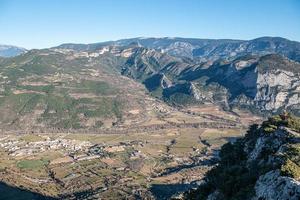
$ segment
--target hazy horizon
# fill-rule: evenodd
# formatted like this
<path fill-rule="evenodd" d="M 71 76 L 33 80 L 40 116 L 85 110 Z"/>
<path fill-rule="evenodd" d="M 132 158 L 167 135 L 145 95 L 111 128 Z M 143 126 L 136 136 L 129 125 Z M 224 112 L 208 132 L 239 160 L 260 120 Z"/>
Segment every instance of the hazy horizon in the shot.
<path fill-rule="evenodd" d="M 29 49 L 36 48 L 46 48 L 56 46 L 65 43 L 95 43 L 126 38 L 145 37 L 176 37 L 210 39 L 232 39 L 249 40 L 264 36 L 281 37 L 300 42 L 300 2 L 295 0 L 282 1 L 278 0 L 254 1 L 248 2 L 239 0 L 225 1 L 218 0 L 210 1 L 205 0 L 201 1 L 192 0 L 186 1 L 172 0 L 161 1 L 155 0 L 141 2 L 137 0 L 94 1 L 96 0 L 84 1 L 79 0 L 73 1 L 60 1 L 56 0 L 50 1 L 44 1 L 30 0 L 26 1 L 14 0 L 0 0 L 0 26 L 5 27 L 0 34 L 0 43 L 22 47 Z"/>
<path fill-rule="evenodd" d="M 247 41 L 257 39 L 257 38 L 270 37 L 276 38 L 277 37 L 286 39 L 291 41 L 300 42 L 300 41 L 296 40 L 293 40 L 285 37 L 277 36 L 263 36 L 249 39 L 245 39 L 227 38 L 205 38 L 179 37 L 165 36 L 159 37 L 150 37 L 139 36 L 135 37 L 125 38 L 120 38 L 112 40 L 107 40 L 91 42 L 87 43 L 81 42 L 74 42 L 70 41 L 68 42 L 58 43 L 57 45 L 44 47 L 36 48 L 27 48 L 22 46 L 11 44 L 0 43 L 0 45 L 15 46 L 15 47 L 24 48 L 27 50 L 38 49 L 45 49 L 55 47 L 64 44 L 93 44 L 105 42 L 122 40 L 125 39 L 133 39 L 137 38 L 142 39 L 157 38 L 155 39 L 170 38 L 176 38 L 195 39 L 200 39 L 219 40 L 236 40 Z"/>

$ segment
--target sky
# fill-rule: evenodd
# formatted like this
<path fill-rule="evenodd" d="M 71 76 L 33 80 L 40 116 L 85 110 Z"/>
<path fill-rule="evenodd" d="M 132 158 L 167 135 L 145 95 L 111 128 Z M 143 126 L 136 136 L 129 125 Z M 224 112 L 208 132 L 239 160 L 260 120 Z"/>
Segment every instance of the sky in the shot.
<path fill-rule="evenodd" d="M 300 41 L 300 0 L 0 0 L 0 44 L 6 44 L 15 45 L 27 48 L 44 48 L 56 46 L 63 43 L 91 43 L 135 37 L 180 37 L 199 38 L 222 39 L 226 38 L 235 39 L 252 39 L 264 36 L 275 36 L 284 37 L 293 40 Z"/>

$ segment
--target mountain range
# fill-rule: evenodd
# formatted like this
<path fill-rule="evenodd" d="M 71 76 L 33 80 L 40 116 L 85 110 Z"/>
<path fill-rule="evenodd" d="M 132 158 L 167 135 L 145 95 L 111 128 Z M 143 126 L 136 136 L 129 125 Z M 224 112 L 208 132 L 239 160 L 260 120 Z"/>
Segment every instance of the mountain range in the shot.
<path fill-rule="evenodd" d="M 299 142 L 300 120 L 295 115 L 300 116 L 300 74 L 299 43 L 282 38 L 263 37 L 252 40 L 223 40 L 176 38 L 137 38 L 91 44 L 64 44 L 51 48 L 27 50 L 15 47 L 5 46 L 6 52 L 0 56 L 0 110 L 1 148 L 1 181 L 15 187 L 28 190 L 30 196 L 34 196 L 38 193 L 45 197 L 36 198 L 79 199 L 104 198 L 115 199 L 125 198 L 134 199 L 228 199 L 299 199 Z M 256 122 L 263 123 L 251 125 L 244 136 L 245 127 Z M 278 113 L 282 114 L 269 117 Z"/>
<path fill-rule="evenodd" d="M 83 51 L 94 51 L 102 48 L 105 46 L 119 45 L 120 46 L 127 46 L 133 43 L 136 43 L 144 47 L 157 50 L 163 53 L 167 53 L 173 56 L 180 57 L 197 58 L 201 60 L 213 60 L 221 58 L 236 57 L 248 54 L 260 54 L 258 55 L 273 53 L 281 54 L 293 60 L 300 61 L 300 43 L 295 41 L 291 41 L 284 38 L 276 37 L 263 37 L 251 40 L 242 40 L 220 39 L 205 39 L 183 38 L 174 38 L 166 37 L 164 38 L 139 38 L 125 39 L 114 41 L 90 44 L 63 44 L 57 47 L 59 48 Z"/>
<path fill-rule="evenodd" d="M 85 45 L 81 44 L 64 44 L 56 47 L 60 49 L 70 49 L 79 52 L 107 52 L 117 55 L 125 54 L 129 58 L 122 68 L 121 73 L 143 83 L 151 93 L 160 98 L 177 103 L 196 102 L 211 102 L 220 104 L 225 108 L 229 109 L 233 106 L 244 107 L 251 109 L 256 112 L 278 112 L 284 109 L 292 110 L 299 115 L 299 61 L 300 43 L 277 37 L 263 37 L 248 41 L 238 40 L 218 40 L 196 39 L 174 38 L 135 38 L 102 43 L 90 44 Z"/>
<path fill-rule="evenodd" d="M 22 51 L 21 55 L 9 58 L 0 58 L 1 88 L 1 99 L 0 110 L 9 114 L 1 119 L 1 127 L 10 127 L 28 119 L 34 119 L 27 123 L 28 129 L 32 129 L 34 126 L 45 127 L 68 128 L 93 127 L 101 126 L 108 121 L 113 125 L 122 124 L 128 116 L 128 112 L 136 107 L 143 108 L 147 103 L 144 99 L 149 99 L 162 105 L 162 100 L 169 105 L 179 107 L 200 104 L 215 104 L 221 106 L 224 110 L 232 111 L 236 108 L 249 110 L 262 115 L 267 115 L 288 110 L 300 116 L 300 43 L 277 37 L 263 37 L 252 40 L 223 40 L 201 39 L 171 38 L 137 38 L 91 44 L 63 44 L 57 47 L 47 49 Z"/>

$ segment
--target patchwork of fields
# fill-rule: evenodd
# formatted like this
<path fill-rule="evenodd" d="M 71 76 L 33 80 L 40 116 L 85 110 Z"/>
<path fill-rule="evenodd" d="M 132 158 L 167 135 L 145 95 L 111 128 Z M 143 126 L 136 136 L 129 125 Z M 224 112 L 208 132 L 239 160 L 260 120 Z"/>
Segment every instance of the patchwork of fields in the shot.
<path fill-rule="evenodd" d="M 242 118 L 231 116 L 229 120 L 238 120 L 244 123 L 235 127 L 213 128 L 213 122 L 220 124 L 220 119 L 228 123 L 222 116 L 222 112 L 216 108 L 211 108 L 209 113 L 201 108 L 190 108 L 190 110 L 174 111 L 163 117 L 147 121 L 134 132 L 130 132 L 126 129 L 118 129 L 114 134 L 62 133 L 41 133 L 16 135 L 7 134 L 0 137 L 0 154 L 1 158 L 0 165 L 1 181 L 11 185 L 19 187 L 51 197 L 61 197 L 71 200 L 74 196 L 82 198 L 89 196 L 105 198 L 120 198 L 125 196 L 129 198 L 141 197 L 158 198 L 166 198 L 178 191 L 183 191 L 200 183 L 204 173 L 214 165 L 217 157 L 217 151 L 221 145 L 243 135 L 245 125 Z M 204 118 L 212 123 L 201 127 Z"/>

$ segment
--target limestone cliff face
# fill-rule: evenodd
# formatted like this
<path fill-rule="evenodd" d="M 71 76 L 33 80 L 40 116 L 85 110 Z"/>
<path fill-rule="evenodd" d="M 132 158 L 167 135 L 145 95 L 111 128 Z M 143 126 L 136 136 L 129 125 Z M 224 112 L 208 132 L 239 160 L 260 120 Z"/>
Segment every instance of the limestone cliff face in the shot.
<path fill-rule="evenodd" d="M 280 171 L 279 170 L 275 170 L 269 172 L 264 175 L 260 176 L 258 181 L 256 182 L 255 187 L 255 198 L 254 196 L 252 200 L 257 200 L 264 199 L 268 200 L 279 199 L 283 199 L 296 200 L 300 199 L 300 182 L 292 178 L 280 175 Z"/>
<path fill-rule="evenodd" d="M 275 111 L 281 108 L 288 108 L 293 106 L 300 107 L 300 90 L 299 92 L 300 84 L 300 79 L 299 75 L 292 72 L 287 71 L 283 70 L 275 70 L 269 72 L 263 73 L 259 73 L 257 77 L 257 91 L 254 100 L 255 103 L 260 109 L 270 111 Z"/>
<path fill-rule="evenodd" d="M 300 199 L 300 186 L 299 177 L 295 177 L 293 178 L 286 176 L 281 173 L 280 169 L 275 169 L 280 165 L 285 162 L 283 157 L 289 150 L 291 144 L 299 144 L 300 134 L 287 128 L 279 127 L 275 132 L 268 135 L 260 136 L 256 141 L 254 149 L 250 151 L 246 151 L 248 155 L 248 165 L 254 162 L 258 162 L 260 166 L 274 166 L 274 170 L 269 171 L 259 177 L 255 184 L 255 195 L 251 200 L 267 199 L 265 200 L 278 199 L 284 199 L 295 200 Z M 264 157 L 266 152 L 273 152 L 272 154 L 268 155 L 267 159 L 261 159 Z M 296 164 L 299 168 L 299 160 L 297 160 Z"/>
<path fill-rule="evenodd" d="M 299 113 L 300 103 L 300 79 L 299 72 L 284 70 L 286 69 L 273 69 L 268 71 L 262 72 L 258 72 L 257 79 L 256 84 L 257 82 L 256 92 L 255 96 L 253 100 L 255 106 L 259 109 L 263 111 L 267 111 L 276 112 L 285 109 L 290 110 L 294 110 Z M 295 69 L 299 68 L 298 64 L 295 64 Z"/>
<path fill-rule="evenodd" d="M 194 83 L 191 83 L 190 88 L 190 92 L 192 95 L 196 100 L 200 100 L 201 98 L 201 94 L 200 90 L 196 87 Z"/>

